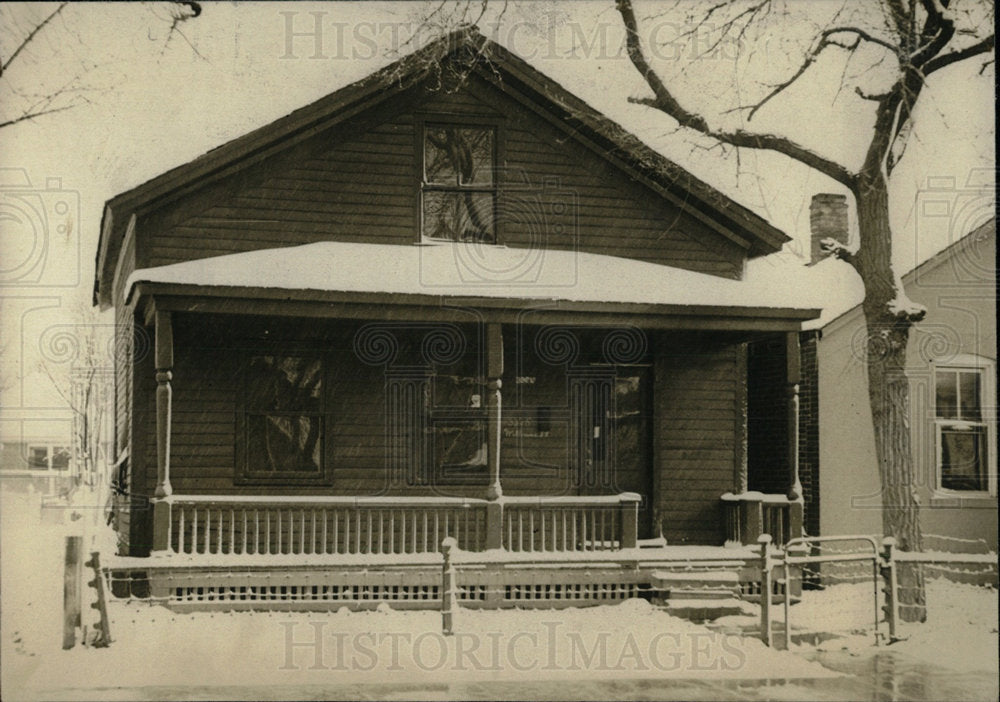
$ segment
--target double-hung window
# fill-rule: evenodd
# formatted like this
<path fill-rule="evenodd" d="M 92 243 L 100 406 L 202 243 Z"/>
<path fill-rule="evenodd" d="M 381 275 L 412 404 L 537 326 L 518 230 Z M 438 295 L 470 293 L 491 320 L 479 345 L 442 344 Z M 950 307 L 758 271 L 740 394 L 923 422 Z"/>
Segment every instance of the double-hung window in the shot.
<path fill-rule="evenodd" d="M 28 449 L 27 462 L 30 470 L 47 470 L 64 471 L 69 469 L 71 453 L 69 447 L 48 445 L 30 445 Z"/>
<path fill-rule="evenodd" d="M 250 355 L 245 366 L 242 453 L 242 482 L 319 482 L 325 479 L 324 452 L 324 388 L 321 359 L 316 355 Z"/>
<path fill-rule="evenodd" d="M 990 425 L 986 414 L 987 368 L 971 366 L 937 366 L 934 371 L 934 420 L 938 485 L 942 490 L 985 493 L 995 491 L 995 469 L 991 446 Z"/>
<path fill-rule="evenodd" d="M 493 126 L 440 124 L 428 122 L 423 125 L 423 172 L 421 188 L 421 223 L 422 239 L 496 243 L 496 206 L 497 196 L 495 176 L 496 133 Z"/>

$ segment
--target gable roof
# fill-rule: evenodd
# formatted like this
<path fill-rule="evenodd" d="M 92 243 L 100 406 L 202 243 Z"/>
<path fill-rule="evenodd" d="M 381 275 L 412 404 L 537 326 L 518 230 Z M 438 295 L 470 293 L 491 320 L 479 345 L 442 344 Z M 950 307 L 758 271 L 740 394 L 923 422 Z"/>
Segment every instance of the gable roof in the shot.
<path fill-rule="evenodd" d="M 596 110 L 502 46 L 482 35 L 474 26 L 450 33 L 372 74 L 275 121 L 228 142 L 183 165 L 176 167 L 108 201 L 104 210 L 95 266 L 94 302 L 107 307 L 111 299 L 110 282 L 128 222 L 133 213 L 148 211 L 169 199 L 191 191 L 244 166 L 256 162 L 386 100 L 434 74 L 444 61 L 456 61 L 495 85 L 514 87 L 545 107 L 567 133 L 639 179 L 656 192 L 742 246 L 750 257 L 776 252 L 790 238 L 768 222 L 667 159 L 617 123 Z"/>

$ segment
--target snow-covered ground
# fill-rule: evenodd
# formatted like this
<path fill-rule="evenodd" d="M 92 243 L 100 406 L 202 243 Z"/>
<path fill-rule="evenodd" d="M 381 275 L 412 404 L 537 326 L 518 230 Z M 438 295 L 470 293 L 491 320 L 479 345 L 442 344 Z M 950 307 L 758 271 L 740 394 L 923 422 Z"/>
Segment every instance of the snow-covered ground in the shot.
<path fill-rule="evenodd" d="M 108 697 L 113 689 L 172 690 L 171 697 L 185 698 L 184 691 L 231 686 L 268 688 L 268 696 L 282 697 L 280 690 L 303 690 L 343 684 L 423 685 L 433 698 L 435 684 L 550 681 L 569 698 L 584 681 L 591 685 L 617 680 L 716 680 L 747 681 L 770 679 L 812 681 L 762 695 L 779 697 L 793 690 L 815 690 L 826 679 L 841 675 L 815 661 L 815 647 L 800 645 L 789 651 L 770 649 L 751 637 L 678 619 L 640 599 L 613 605 L 568 610 L 458 611 L 454 636 L 442 636 L 439 612 L 397 612 L 384 607 L 371 612 L 299 613 L 178 613 L 139 602 L 110 604 L 112 646 L 104 649 L 61 649 L 63 536 L 85 529 L 88 542 L 96 535 L 107 549 L 98 509 L 82 510 L 83 518 L 43 524 L 38 496 L 2 493 L 0 648 L 4 700 L 49 697 L 68 690 L 97 691 L 97 697 Z M 932 580 L 928 589 L 929 622 L 905 627 L 906 640 L 890 647 L 916 659 L 962 671 L 996 672 L 997 591 Z M 796 629 L 850 632 L 870 628 L 870 586 L 842 585 L 820 592 L 807 592 L 804 601 L 792 609 Z M 820 646 L 850 649 L 852 655 L 874 655 L 887 647 L 876 648 L 871 634 L 827 641 Z M 97 612 L 87 609 L 83 621 L 95 621 Z M 829 622 L 830 612 L 843 614 L 842 621 Z M 410 699 L 421 694 L 419 687 L 403 695 Z"/>

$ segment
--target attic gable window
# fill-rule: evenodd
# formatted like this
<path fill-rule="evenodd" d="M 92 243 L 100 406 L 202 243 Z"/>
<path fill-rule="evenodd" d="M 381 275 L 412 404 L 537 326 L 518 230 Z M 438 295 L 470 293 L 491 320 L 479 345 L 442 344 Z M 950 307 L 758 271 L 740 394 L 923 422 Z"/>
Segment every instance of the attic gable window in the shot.
<path fill-rule="evenodd" d="M 422 235 L 423 239 L 496 243 L 495 211 L 497 194 L 494 170 L 495 166 L 496 134 L 493 126 L 451 125 L 428 123 L 423 126 L 423 171 L 421 193 Z"/>

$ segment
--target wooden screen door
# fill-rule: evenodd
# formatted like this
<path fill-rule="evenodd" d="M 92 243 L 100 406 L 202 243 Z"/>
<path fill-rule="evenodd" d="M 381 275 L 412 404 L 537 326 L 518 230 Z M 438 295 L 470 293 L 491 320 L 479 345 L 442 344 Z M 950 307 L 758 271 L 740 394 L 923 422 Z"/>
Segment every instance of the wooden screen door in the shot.
<path fill-rule="evenodd" d="M 639 514 L 640 538 L 651 536 L 652 438 L 651 426 L 652 412 L 652 371 L 649 365 L 629 365 L 625 366 L 599 366 L 574 375 L 570 380 L 570 396 L 573 421 L 572 444 L 580 494 L 616 494 L 622 492 L 636 492 L 644 497 Z"/>

